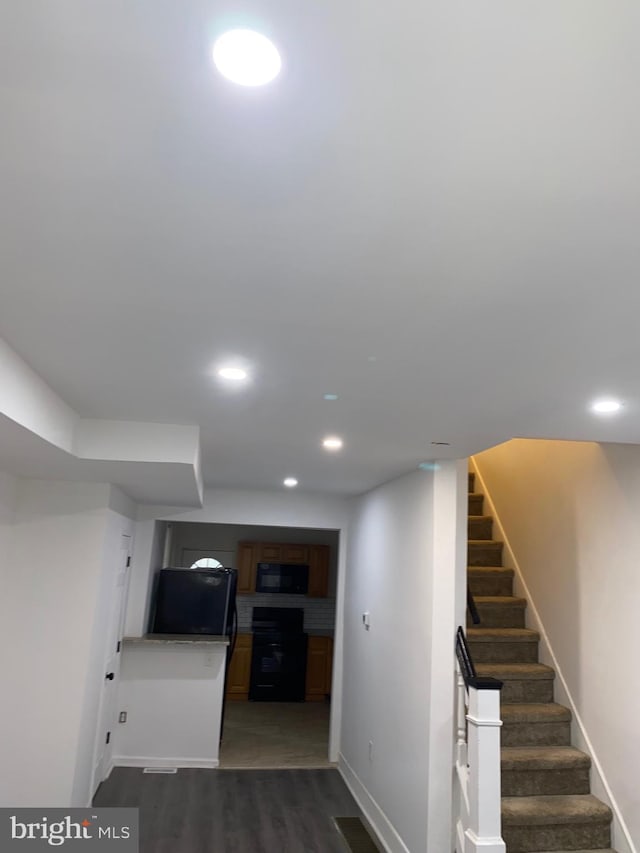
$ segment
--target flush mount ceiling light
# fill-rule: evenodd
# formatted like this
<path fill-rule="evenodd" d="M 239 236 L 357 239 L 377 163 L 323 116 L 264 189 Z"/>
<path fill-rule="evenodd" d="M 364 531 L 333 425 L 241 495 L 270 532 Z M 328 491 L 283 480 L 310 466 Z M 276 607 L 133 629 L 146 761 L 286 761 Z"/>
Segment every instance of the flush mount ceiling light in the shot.
<path fill-rule="evenodd" d="M 591 406 L 591 411 L 598 414 L 613 414 L 619 412 L 622 408 L 622 402 L 612 398 L 607 398 L 594 401 Z"/>
<path fill-rule="evenodd" d="M 326 393 L 323 395 L 323 399 L 327 401 L 334 401 L 338 400 L 338 395 L 334 393 Z"/>
<path fill-rule="evenodd" d="M 288 477 L 283 480 L 285 486 L 289 488 L 293 488 L 297 486 L 298 485 L 298 481 L 296 478 L 292 477 Z"/>
<path fill-rule="evenodd" d="M 331 451 L 335 451 L 339 450 L 343 447 L 343 443 L 342 439 L 336 436 L 329 436 L 323 440 L 322 444 L 324 448 Z"/>
<path fill-rule="evenodd" d="M 217 375 L 222 379 L 234 382 L 243 382 L 248 378 L 248 374 L 245 369 L 237 366 L 226 365 L 218 368 Z"/>
<path fill-rule="evenodd" d="M 274 44 L 262 34 L 251 30 L 235 29 L 222 34 L 214 43 L 212 56 L 215 66 L 224 77 L 240 85 L 252 87 L 265 85 L 273 80 L 281 71 L 281 58 Z"/>

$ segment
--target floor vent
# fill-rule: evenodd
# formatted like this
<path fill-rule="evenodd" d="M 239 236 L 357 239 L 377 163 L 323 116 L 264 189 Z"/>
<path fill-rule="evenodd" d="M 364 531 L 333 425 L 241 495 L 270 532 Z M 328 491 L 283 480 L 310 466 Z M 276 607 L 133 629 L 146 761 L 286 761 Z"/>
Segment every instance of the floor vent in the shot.
<path fill-rule="evenodd" d="M 338 829 L 342 835 L 348 850 L 352 853 L 379 853 L 379 849 L 373 841 L 362 820 L 358 817 L 336 817 L 334 819 Z"/>
<path fill-rule="evenodd" d="M 173 767 L 146 767 L 143 769 L 143 773 L 148 774 L 177 774 L 177 768 Z"/>

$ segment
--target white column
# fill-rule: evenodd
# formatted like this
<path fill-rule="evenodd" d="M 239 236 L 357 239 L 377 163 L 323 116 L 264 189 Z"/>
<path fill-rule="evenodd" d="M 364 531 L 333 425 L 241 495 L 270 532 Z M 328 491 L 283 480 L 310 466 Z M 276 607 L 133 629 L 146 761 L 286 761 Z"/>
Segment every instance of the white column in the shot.
<path fill-rule="evenodd" d="M 465 853 L 506 853 L 506 846 L 501 837 L 500 729 L 502 723 L 500 717 L 500 690 L 488 689 L 469 687 L 468 726 L 468 756 L 469 768 L 468 787 L 470 814 L 469 826 L 465 832 Z"/>

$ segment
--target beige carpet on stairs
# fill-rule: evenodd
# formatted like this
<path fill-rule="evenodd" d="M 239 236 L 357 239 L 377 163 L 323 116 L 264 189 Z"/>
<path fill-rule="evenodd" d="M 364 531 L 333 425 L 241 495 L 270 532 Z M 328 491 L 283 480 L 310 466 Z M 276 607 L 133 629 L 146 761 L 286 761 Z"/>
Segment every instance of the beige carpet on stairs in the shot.
<path fill-rule="evenodd" d="M 493 539 L 493 518 L 483 514 L 484 496 L 475 490 L 474 474 L 469 474 L 468 582 L 481 618 L 481 625 L 467 624 L 467 637 L 478 675 L 499 678 L 504 684 L 501 692 L 502 740 L 502 831 L 508 853 L 611 853 L 610 827 L 612 816 L 609 807 L 590 794 L 589 779 L 590 758 L 570 744 L 571 711 L 554 702 L 554 670 L 538 661 L 539 634 L 526 627 L 526 599 L 513 595 L 513 570 L 502 566 L 503 542 Z"/>

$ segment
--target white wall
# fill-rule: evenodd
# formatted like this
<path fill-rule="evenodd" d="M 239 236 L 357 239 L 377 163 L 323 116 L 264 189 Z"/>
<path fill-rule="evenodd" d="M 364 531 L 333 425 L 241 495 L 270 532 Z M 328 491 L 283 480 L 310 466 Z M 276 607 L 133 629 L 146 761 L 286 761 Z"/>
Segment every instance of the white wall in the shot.
<path fill-rule="evenodd" d="M 226 651 L 226 645 L 178 645 L 162 644 L 140 645 L 124 643 L 117 709 L 127 712 L 127 722 L 115 728 L 114 761 L 117 766 L 217 767 L 219 761 L 219 743 Z"/>
<path fill-rule="evenodd" d="M 10 474 L 0 471 L 0 590 L 3 590 L 5 574 L 9 569 L 8 562 L 10 558 L 11 539 L 15 515 L 17 499 L 17 479 Z M 0 597 L 5 597 L 3 592 Z"/>
<path fill-rule="evenodd" d="M 88 419 L 78 419 L 74 437 L 74 452 L 81 458 L 92 459 L 149 462 L 181 463 L 195 465 L 198 459 L 200 436 L 199 426 L 189 425 L 164 424 L 143 422 Z"/>
<path fill-rule="evenodd" d="M 3 681 L 0 798 L 2 805 L 29 806 L 43 805 L 52 806 L 86 805 L 87 793 L 81 790 L 92 755 L 93 742 L 90 722 L 93 702 L 90 682 L 94 658 L 94 624 L 99 601 L 100 580 L 103 573 L 111 486 L 99 484 L 22 480 L 17 483 L 16 506 L 9 562 L 3 565 L 2 618 L 0 622 L 0 646 L 3 650 Z"/>
<path fill-rule="evenodd" d="M 638 608 L 640 597 L 640 450 L 637 446 L 526 440 L 514 440 L 475 456 L 475 462 L 492 499 L 519 568 L 567 688 L 569 701 L 573 701 L 622 819 L 615 824 L 613 847 L 623 853 L 640 840 L 640 800 L 634 768 L 638 757 L 638 721 L 640 717 L 640 677 L 634 662 L 640 643 Z M 592 774 L 595 794 L 607 796 L 597 775 Z"/>
<path fill-rule="evenodd" d="M 0 412 L 12 420 L 54 445 L 71 453 L 73 445 L 74 432 L 78 419 L 77 415 L 24 361 L 4 340 L 0 338 L 0 387 L 2 391 L 0 398 Z"/>
<path fill-rule="evenodd" d="M 358 500 L 352 518 L 345 585 L 344 698 L 340 763 L 342 771 L 369 819 L 390 850 L 415 853 L 449 849 L 451 836 L 454 641 L 456 624 L 456 598 L 464 568 L 464 530 L 459 491 L 464 488 L 465 464 L 452 462 L 433 472 L 416 472 L 386 484 Z M 364 629 L 361 614 L 370 611 L 371 630 Z M 369 741 L 373 742 L 373 756 L 369 752 Z"/>

